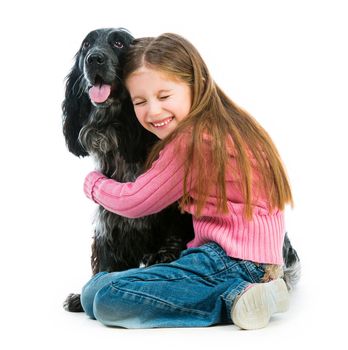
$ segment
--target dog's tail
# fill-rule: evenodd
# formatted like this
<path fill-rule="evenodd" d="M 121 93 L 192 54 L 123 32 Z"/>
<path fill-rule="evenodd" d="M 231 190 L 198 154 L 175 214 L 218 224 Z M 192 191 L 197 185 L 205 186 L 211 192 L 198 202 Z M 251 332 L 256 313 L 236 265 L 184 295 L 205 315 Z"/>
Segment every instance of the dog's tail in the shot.
<path fill-rule="evenodd" d="M 292 246 L 287 234 L 287 232 L 285 235 L 283 247 L 284 269 L 284 279 L 289 290 L 293 290 L 299 280 L 301 276 L 301 265 L 300 260 L 296 251 Z"/>

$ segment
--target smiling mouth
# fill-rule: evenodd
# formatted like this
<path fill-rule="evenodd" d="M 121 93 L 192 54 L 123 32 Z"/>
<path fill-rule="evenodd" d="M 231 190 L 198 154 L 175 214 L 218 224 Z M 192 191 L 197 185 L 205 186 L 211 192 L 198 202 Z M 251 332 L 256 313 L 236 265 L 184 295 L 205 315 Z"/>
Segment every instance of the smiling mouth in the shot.
<path fill-rule="evenodd" d="M 167 118 L 161 121 L 157 122 L 152 122 L 151 125 L 157 128 L 160 128 L 165 126 L 169 124 L 174 118 L 175 117 L 171 117 Z"/>

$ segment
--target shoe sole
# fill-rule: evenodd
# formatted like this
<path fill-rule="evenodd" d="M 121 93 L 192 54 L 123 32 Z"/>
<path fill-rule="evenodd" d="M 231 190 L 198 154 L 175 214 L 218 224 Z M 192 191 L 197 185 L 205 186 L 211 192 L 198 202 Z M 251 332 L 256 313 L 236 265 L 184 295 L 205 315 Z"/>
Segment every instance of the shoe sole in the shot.
<path fill-rule="evenodd" d="M 234 324 L 243 329 L 250 330 L 263 328 L 268 324 L 270 319 L 273 314 L 287 311 L 289 306 L 289 294 L 285 283 L 283 279 L 278 279 L 267 283 L 260 283 L 250 288 L 237 299 L 236 300 L 231 311 L 231 317 Z"/>

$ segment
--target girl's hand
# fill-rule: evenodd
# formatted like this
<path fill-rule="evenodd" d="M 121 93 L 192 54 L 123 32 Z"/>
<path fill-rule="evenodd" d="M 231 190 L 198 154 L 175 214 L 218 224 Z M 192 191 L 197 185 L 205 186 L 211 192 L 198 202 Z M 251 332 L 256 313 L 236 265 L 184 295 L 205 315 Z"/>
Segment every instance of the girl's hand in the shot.
<path fill-rule="evenodd" d="M 84 183 L 84 192 L 87 197 L 97 203 L 94 199 L 93 194 L 93 190 L 95 185 L 98 181 L 102 179 L 104 179 L 108 178 L 101 173 L 97 171 L 91 171 L 86 177 Z"/>

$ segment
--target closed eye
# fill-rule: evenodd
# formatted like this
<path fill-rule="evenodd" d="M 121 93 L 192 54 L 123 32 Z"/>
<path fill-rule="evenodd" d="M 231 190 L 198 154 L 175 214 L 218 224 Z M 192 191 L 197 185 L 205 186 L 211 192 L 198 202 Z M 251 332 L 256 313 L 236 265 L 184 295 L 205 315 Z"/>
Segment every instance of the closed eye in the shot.
<path fill-rule="evenodd" d="M 133 105 L 136 106 L 142 105 L 145 104 L 146 101 L 140 101 L 138 102 L 133 102 Z"/>
<path fill-rule="evenodd" d="M 164 100 L 170 97 L 170 95 L 165 95 L 167 96 L 163 96 L 159 97 L 160 100 Z"/>

